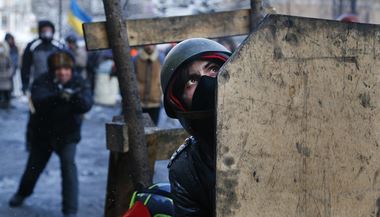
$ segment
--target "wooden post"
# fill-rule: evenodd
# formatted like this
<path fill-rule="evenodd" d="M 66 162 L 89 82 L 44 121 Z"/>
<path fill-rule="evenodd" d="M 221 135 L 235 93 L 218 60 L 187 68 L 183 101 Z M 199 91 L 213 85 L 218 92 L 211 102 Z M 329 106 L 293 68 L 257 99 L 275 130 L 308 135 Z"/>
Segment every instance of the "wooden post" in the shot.
<path fill-rule="evenodd" d="M 114 196 L 106 198 L 114 198 L 113 203 L 106 203 L 112 206 L 118 206 L 114 210 L 110 207 L 106 207 L 105 212 L 105 216 L 121 216 L 128 207 L 129 198 L 134 190 L 151 185 L 151 175 L 149 167 L 148 154 L 142 119 L 142 110 L 138 93 L 136 78 L 132 61 L 131 60 L 127 29 L 122 18 L 121 6 L 119 0 L 102 0 L 105 8 L 107 35 L 110 38 L 109 43 L 114 55 L 114 59 L 117 69 L 117 75 L 122 98 L 122 103 L 125 111 L 124 116 L 125 121 L 128 125 L 129 149 L 128 154 L 117 153 L 111 154 L 110 161 L 110 165 L 115 165 L 111 162 L 117 162 L 118 168 L 114 168 L 120 176 L 119 182 L 125 180 L 132 180 L 132 187 L 130 183 L 118 183 L 112 186 L 119 186 L 123 189 L 106 189 Z M 126 171 L 124 171 L 124 164 L 133 165 Z M 108 210 L 113 210 L 113 213 L 109 213 Z"/>

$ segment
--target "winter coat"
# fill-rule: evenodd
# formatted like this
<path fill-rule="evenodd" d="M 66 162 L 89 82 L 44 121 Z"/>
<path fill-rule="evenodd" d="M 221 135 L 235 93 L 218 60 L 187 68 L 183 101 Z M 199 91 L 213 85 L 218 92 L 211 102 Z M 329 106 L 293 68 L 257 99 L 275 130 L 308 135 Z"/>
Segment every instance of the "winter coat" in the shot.
<path fill-rule="evenodd" d="M 19 54 L 18 47 L 16 46 L 10 46 L 10 52 L 9 52 L 12 63 L 14 73 L 16 69 L 17 69 L 19 65 Z"/>
<path fill-rule="evenodd" d="M 49 55 L 63 48 L 63 45 L 53 39 L 51 42 L 45 42 L 38 38 L 27 44 L 22 57 L 21 75 L 22 83 L 22 88 L 25 92 L 29 88 L 29 84 L 40 75 L 48 70 L 47 60 Z"/>
<path fill-rule="evenodd" d="M 4 44 L 0 44 L 0 50 L 1 48 L 0 57 L 0 90 L 3 91 L 11 91 L 13 86 L 13 80 L 12 82 L 13 73 L 12 64 L 9 53 L 9 48 L 6 43 L 2 43 Z"/>
<path fill-rule="evenodd" d="M 142 104 L 142 108 L 156 108 L 160 107 L 162 94 L 161 91 L 160 78 L 160 74 L 163 58 L 164 60 L 163 54 L 159 53 L 157 49 L 150 55 L 146 54 L 143 50 L 133 59 L 134 62 L 136 75 L 138 83 L 138 87 L 140 98 Z"/>
<path fill-rule="evenodd" d="M 200 144 L 195 138 L 191 137 L 186 140 L 186 141 L 173 155 L 168 165 L 169 171 L 169 178 L 171 186 L 171 193 L 174 204 L 175 216 L 178 217 L 187 216 L 210 217 L 214 216 L 214 209 L 215 205 L 214 198 L 215 193 L 214 189 L 215 185 L 215 168 L 214 164 L 209 156 L 201 150 L 201 146 L 207 144 Z"/>
<path fill-rule="evenodd" d="M 31 97 L 35 112 L 31 117 L 30 129 L 33 135 L 31 139 L 32 144 L 43 142 L 58 144 L 78 143 L 81 137 L 80 132 L 82 120 L 82 114 L 90 110 L 93 102 L 89 85 L 79 76 L 74 75 L 70 81 L 61 87 L 54 81 L 54 76 L 50 74 L 46 73 L 36 79 L 33 83 L 31 89 Z M 70 88 L 74 92 L 69 99 L 62 97 L 62 89 Z"/>

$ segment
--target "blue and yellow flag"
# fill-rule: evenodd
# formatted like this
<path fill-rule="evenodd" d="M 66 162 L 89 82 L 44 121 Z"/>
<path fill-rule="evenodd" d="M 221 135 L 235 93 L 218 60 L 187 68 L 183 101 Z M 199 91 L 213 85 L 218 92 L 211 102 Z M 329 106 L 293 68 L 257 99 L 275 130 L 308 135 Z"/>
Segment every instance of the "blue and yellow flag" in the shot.
<path fill-rule="evenodd" d="M 83 34 L 82 23 L 89 22 L 91 22 L 92 18 L 85 13 L 79 6 L 76 0 L 71 0 L 70 5 L 70 9 L 68 13 L 68 22 L 77 33 L 82 36 Z"/>

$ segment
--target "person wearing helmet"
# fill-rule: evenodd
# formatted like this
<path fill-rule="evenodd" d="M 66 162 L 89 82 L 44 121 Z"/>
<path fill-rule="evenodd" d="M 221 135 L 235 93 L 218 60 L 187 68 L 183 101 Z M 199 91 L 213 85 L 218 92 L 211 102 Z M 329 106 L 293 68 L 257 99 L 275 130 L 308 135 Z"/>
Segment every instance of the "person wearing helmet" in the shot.
<path fill-rule="evenodd" d="M 10 199 L 9 204 L 12 207 L 17 207 L 22 205 L 24 200 L 33 193 L 34 188 L 40 174 L 41 174 L 53 152 L 57 154 L 60 160 L 62 180 L 62 210 L 65 216 L 76 216 L 78 208 L 78 184 L 77 169 L 75 163 L 76 144 L 81 140 L 80 131 L 82 120 L 82 116 L 85 112 L 89 111 L 93 103 L 90 88 L 81 77 L 75 74 L 73 70 L 75 62 L 73 57 L 66 51 L 57 51 L 48 57 L 48 65 L 49 71 L 43 74 L 34 81 L 31 88 L 31 97 L 34 109 L 32 125 L 30 129 L 34 135 L 31 141 L 31 148 L 26 167 L 16 194 Z"/>
<path fill-rule="evenodd" d="M 191 135 L 179 149 L 174 153 L 169 162 L 169 178 L 171 185 L 171 191 L 174 204 L 175 216 L 213 216 L 215 207 L 215 128 L 215 95 L 217 80 L 216 78 L 221 67 L 231 54 L 224 46 L 212 40 L 200 38 L 192 38 L 184 41 L 178 44 L 170 51 L 165 59 L 162 69 L 161 76 L 161 83 L 164 96 L 164 104 L 165 110 L 169 117 L 177 118 L 185 129 Z"/>

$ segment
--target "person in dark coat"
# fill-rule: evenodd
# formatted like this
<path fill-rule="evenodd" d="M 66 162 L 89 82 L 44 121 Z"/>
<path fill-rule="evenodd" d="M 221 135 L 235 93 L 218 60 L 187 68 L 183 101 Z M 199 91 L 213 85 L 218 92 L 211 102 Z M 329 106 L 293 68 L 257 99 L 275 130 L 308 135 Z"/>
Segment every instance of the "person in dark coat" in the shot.
<path fill-rule="evenodd" d="M 28 43 L 23 53 L 22 59 L 21 72 L 22 87 L 22 91 L 25 95 L 29 90 L 30 84 L 40 75 L 44 73 L 48 70 L 47 60 L 49 55 L 62 49 L 63 45 L 54 39 L 55 27 L 53 23 L 47 20 L 42 20 L 38 22 L 38 38 L 35 39 Z M 30 141 L 34 135 L 30 129 L 32 124 L 33 116 L 33 108 L 30 108 L 29 119 L 27 123 L 26 138 L 26 150 L 30 151 Z"/>
<path fill-rule="evenodd" d="M 13 35 L 9 33 L 6 33 L 5 37 L 5 41 L 6 41 L 9 47 L 9 54 L 12 62 L 13 70 L 13 75 L 15 75 L 17 68 L 18 70 L 19 64 L 19 51 L 17 46 L 16 45 L 15 40 Z"/>
<path fill-rule="evenodd" d="M 179 149 L 174 153 L 169 162 L 169 177 L 174 205 L 175 216 L 201 216 L 209 217 L 214 216 L 215 208 L 215 119 L 215 105 L 216 77 L 221 67 L 231 54 L 225 47 L 215 41 L 199 38 L 186 40 L 176 45 L 168 54 L 163 65 L 161 75 L 161 83 L 164 96 L 164 104 L 165 110 L 169 117 L 177 118 L 185 129 L 191 135 Z"/>
<path fill-rule="evenodd" d="M 12 77 L 16 75 L 17 70 L 19 66 L 19 51 L 17 45 L 16 47 L 15 39 L 13 35 L 9 33 L 6 33 L 5 37 L 5 41 L 6 41 L 9 47 L 9 53 L 11 61 L 12 67 Z M 13 84 L 12 86 L 12 90 L 14 90 Z"/>
<path fill-rule="evenodd" d="M 12 78 L 13 78 L 12 69 L 12 64 L 11 59 L 9 55 L 9 48 L 6 42 L 0 42 L 0 108 L 9 108 L 10 106 L 11 97 L 11 93 L 13 85 Z"/>
<path fill-rule="evenodd" d="M 30 130 L 32 130 L 34 135 L 31 141 L 31 148 L 27 164 L 18 189 L 15 195 L 10 199 L 9 204 L 12 207 L 16 207 L 21 206 L 25 198 L 32 194 L 38 178 L 44 169 L 52 153 L 55 152 L 60 159 L 62 180 L 62 210 L 65 216 L 75 216 L 78 209 L 78 179 L 75 158 L 76 146 L 79 142 L 81 138 L 81 126 L 84 113 L 90 110 L 93 102 L 89 85 L 79 76 L 74 73 L 74 59 L 67 51 L 59 51 L 48 56 L 48 73 L 43 74 L 34 81 L 31 88 L 31 97 L 35 112 Z"/>

